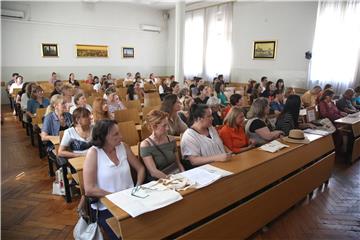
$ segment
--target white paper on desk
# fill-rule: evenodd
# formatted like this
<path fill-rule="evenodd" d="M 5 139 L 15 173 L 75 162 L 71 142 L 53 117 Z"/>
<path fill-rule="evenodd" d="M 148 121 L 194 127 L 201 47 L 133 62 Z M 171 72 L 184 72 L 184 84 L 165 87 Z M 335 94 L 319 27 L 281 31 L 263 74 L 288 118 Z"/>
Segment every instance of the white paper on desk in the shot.
<path fill-rule="evenodd" d="M 213 166 L 209 164 L 205 164 L 207 165 L 203 165 L 198 168 L 200 168 L 204 169 L 210 172 L 211 173 L 213 173 L 221 175 L 221 177 L 225 177 L 233 174 L 233 172 L 227 171 L 223 169 Z"/>
<path fill-rule="evenodd" d="M 181 200 L 183 197 L 177 192 L 173 190 L 162 190 L 164 191 L 149 190 L 147 193 L 148 197 L 144 198 L 141 198 L 131 195 L 133 188 L 125 190 L 115 193 L 107 195 L 106 198 L 125 211 L 131 216 L 136 217 L 144 213 L 159 209 Z M 150 185 L 155 183 L 151 182 L 143 186 Z"/>
<path fill-rule="evenodd" d="M 195 188 L 201 188 L 207 186 L 212 183 L 216 181 L 222 177 L 222 175 L 221 174 L 213 173 L 207 170 L 200 167 L 198 167 L 184 172 L 178 173 L 181 175 L 191 181 L 196 183 Z"/>
<path fill-rule="evenodd" d="M 325 136 L 330 134 L 332 133 L 324 130 L 316 129 L 312 129 L 308 128 L 310 129 L 305 129 L 304 132 L 305 133 L 313 134 L 318 135 Z"/>
<path fill-rule="evenodd" d="M 273 153 L 283 148 L 288 147 L 289 147 L 289 146 L 282 143 L 276 140 L 274 140 L 270 142 L 266 144 L 265 144 L 258 148 L 261 150 Z"/>

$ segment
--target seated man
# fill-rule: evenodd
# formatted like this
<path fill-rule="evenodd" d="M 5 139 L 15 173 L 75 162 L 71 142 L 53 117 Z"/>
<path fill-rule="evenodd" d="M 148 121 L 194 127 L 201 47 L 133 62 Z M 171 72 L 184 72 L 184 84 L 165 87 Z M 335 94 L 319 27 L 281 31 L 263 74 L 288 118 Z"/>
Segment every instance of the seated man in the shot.
<path fill-rule="evenodd" d="M 354 113 L 359 111 L 353 106 L 352 99 L 354 95 L 354 90 L 350 88 L 346 90 L 342 96 L 342 98 L 337 101 L 336 105 L 339 110 L 343 112 L 345 112 L 349 114 Z"/>
<path fill-rule="evenodd" d="M 317 104 L 316 101 L 321 92 L 321 87 L 317 85 L 318 86 L 314 86 L 311 90 L 309 90 L 306 92 L 301 96 L 301 100 L 305 108 L 315 106 Z"/>

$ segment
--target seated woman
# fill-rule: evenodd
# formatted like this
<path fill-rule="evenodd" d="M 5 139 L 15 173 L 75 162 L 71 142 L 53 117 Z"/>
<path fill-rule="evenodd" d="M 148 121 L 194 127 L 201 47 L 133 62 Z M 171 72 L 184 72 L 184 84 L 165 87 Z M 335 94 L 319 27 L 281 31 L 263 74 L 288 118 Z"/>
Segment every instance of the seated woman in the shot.
<path fill-rule="evenodd" d="M 266 84 L 265 90 L 259 95 L 262 97 L 272 99 L 274 95 L 274 91 L 276 90 L 275 85 L 272 81 L 268 81 Z"/>
<path fill-rule="evenodd" d="M 246 89 L 246 93 L 249 95 L 250 95 L 252 94 L 256 84 L 256 81 L 251 79 L 248 81 L 248 85 Z"/>
<path fill-rule="evenodd" d="M 69 76 L 69 78 L 68 83 L 72 85 L 74 85 L 79 82 L 75 79 L 75 74 L 74 73 L 70 73 Z"/>
<path fill-rule="evenodd" d="M 215 85 L 215 91 L 217 96 L 220 100 L 221 105 L 226 106 L 228 102 L 228 100 L 225 94 L 224 93 L 225 86 L 223 82 L 217 82 Z"/>
<path fill-rule="evenodd" d="M 262 97 L 256 99 L 253 103 L 247 115 L 249 120 L 246 124 L 245 129 L 246 134 L 254 141 L 256 142 L 256 146 L 260 146 L 272 140 L 279 138 L 283 132 L 278 130 L 272 131 L 272 127 L 267 119 L 267 115 L 269 114 L 270 109 L 268 99 Z"/>
<path fill-rule="evenodd" d="M 74 100 L 74 93 L 75 91 L 73 86 L 69 84 L 64 84 L 62 87 L 61 91 L 65 102 L 65 107 L 66 107 L 65 111 L 68 112 L 69 112 L 70 108 L 74 105 L 75 105 Z"/>
<path fill-rule="evenodd" d="M 92 142 L 93 146 L 89 149 L 86 155 L 83 168 L 84 185 L 85 195 L 87 196 L 100 198 L 112 193 L 117 192 L 134 187 L 134 184 L 130 170 L 130 166 L 134 168 L 137 173 L 136 186 L 141 185 L 143 182 L 145 174 L 145 169 L 139 160 L 132 152 L 128 146 L 122 142 L 122 136 L 117 125 L 117 122 L 113 120 L 103 120 L 96 123 L 92 132 Z M 118 239 L 105 220 L 113 216 L 112 215 L 101 202 L 90 205 L 94 212 L 98 209 L 98 223 L 105 231 L 110 239 Z"/>
<path fill-rule="evenodd" d="M 198 88 L 198 94 L 196 98 L 194 98 L 195 103 L 198 104 L 207 104 L 207 102 L 209 98 L 207 89 L 208 87 L 204 85 L 200 85 Z"/>
<path fill-rule="evenodd" d="M 126 101 L 134 100 L 138 100 L 143 99 L 145 94 L 143 90 L 143 89 L 140 88 L 140 84 L 138 83 L 134 83 L 136 84 L 131 84 L 129 85 L 127 90 Z"/>
<path fill-rule="evenodd" d="M 335 94 L 333 90 L 329 89 L 328 89 L 324 91 L 320 99 L 319 105 L 318 105 L 321 119 L 322 118 L 327 118 L 331 120 L 333 122 L 338 119 L 347 115 L 347 113 L 343 112 L 340 111 L 333 102 L 332 100 Z"/>
<path fill-rule="evenodd" d="M 278 117 L 276 123 L 276 129 L 281 131 L 285 133 L 283 134 L 288 137 L 290 130 L 299 128 L 302 129 L 311 128 L 315 128 L 314 124 L 308 123 L 299 124 L 299 114 L 301 105 L 301 101 L 300 96 L 296 95 L 290 95 L 287 99 L 286 104 L 285 102 L 284 108 L 280 115 Z"/>
<path fill-rule="evenodd" d="M 95 97 L 93 104 L 93 119 L 95 123 L 101 120 L 108 119 L 114 119 L 114 114 L 109 112 L 109 108 L 106 100 L 100 97 L 96 98 Z"/>
<path fill-rule="evenodd" d="M 250 96 L 250 104 L 252 104 L 255 100 L 255 99 L 259 98 L 262 90 L 262 87 L 260 83 L 256 83 L 253 90 L 252 94 Z"/>
<path fill-rule="evenodd" d="M 181 151 L 183 158 L 183 164 L 185 169 L 189 169 L 195 166 L 203 165 L 209 163 L 217 161 L 226 161 L 230 155 L 225 152 L 224 146 L 216 130 L 212 125 L 212 113 L 210 108 L 208 105 L 200 104 L 193 104 L 190 109 L 190 116 L 191 128 L 188 128 L 184 133 L 181 139 Z"/>
<path fill-rule="evenodd" d="M 278 115 L 283 111 L 284 107 L 284 97 L 283 92 L 279 90 L 275 90 L 274 95 L 275 97 L 273 101 L 271 101 L 270 105 L 271 111 L 277 115 Z"/>
<path fill-rule="evenodd" d="M 275 88 L 277 89 L 274 89 L 279 91 L 279 92 L 283 93 L 285 92 L 285 88 L 284 81 L 283 79 L 278 79 L 275 85 Z"/>
<path fill-rule="evenodd" d="M 230 151 L 234 153 L 238 153 L 243 152 L 249 150 L 255 146 L 255 144 L 251 139 L 250 141 L 245 133 L 244 128 L 245 113 L 243 109 L 239 107 L 233 106 L 227 115 L 224 120 L 224 126 L 220 129 L 219 134 L 224 144 Z"/>
<path fill-rule="evenodd" d="M 75 109 L 73 113 L 73 122 L 74 126 L 65 130 L 60 145 L 58 152 L 58 157 L 72 158 L 81 156 L 86 155 L 87 149 L 91 147 L 90 141 L 91 139 L 91 132 L 92 128 L 91 121 L 91 112 L 87 109 L 83 107 L 78 107 L 80 108 Z"/>
<path fill-rule="evenodd" d="M 193 98 L 189 96 L 185 96 L 184 99 L 183 104 L 183 106 L 182 110 L 178 112 L 178 114 L 182 121 L 189 127 L 189 119 L 190 115 L 189 113 L 191 105 L 195 103 L 194 102 Z"/>
<path fill-rule="evenodd" d="M 177 96 L 173 94 L 170 94 L 166 96 L 165 97 L 160 108 L 160 110 L 165 112 L 168 113 L 169 128 L 168 133 L 170 135 L 179 136 L 187 129 L 187 125 L 183 122 L 178 114 L 178 113 L 181 109 L 181 104 Z"/>
<path fill-rule="evenodd" d="M 69 112 L 72 114 L 73 114 L 74 110 L 80 107 L 82 107 L 87 109 L 91 112 L 92 112 L 92 108 L 88 103 L 87 105 L 87 100 L 84 93 L 78 93 L 80 94 L 75 95 L 74 100 L 75 105 L 71 107 Z"/>
<path fill-rule="evenodd" d="M 48 146 L 48 151 L 53 149 L 54 147 L 50 140 L 49 136 L 58 136 L 60 131 L 66 130 L 68 128 L 72 125 L 72 117 L 70 113 L 66 112 L 66 103 L 64 99 L 61 95 L 55 95 L 50 99 L 50 104 L 47 108 L 44 119 L 41 133 L 41 137 L 42 141 L 48 141 L 47 148 Z"/>
<path fill-rule="evenodd" d="M 173 136 L 169 136 L 167 132 L 169 127 L 168 126 L 168 114 L 164 112 L 157 110 L 152 110 L 147 114 L 146 119 L 146 123 L 149 129 L 152 133 L 149 137 L 142 141 L 140 145 L 140 154 L 146 167 L 148 171 L 151 176 L 147 176 L 147 181 L 150 181 L 154 179 L 166 178 L 167 175 L 181 171 L 185 171 L 181 163 L 180 164 L 179 156 L 177 152 L 176 140 Z"/>
<path fill-rule="evenodd" d="M 360 109 L 360 86 L 357 86 L 354 91 L 355 91 L 355 92 L 354 96 L 352 100 L 353 106 L 354 106 L 358 109 Z"/>
<path fill-rule="evenodd" d="M 106 89 L 105 93 L 107 97 L 107 101 L 110 113 L 114 113 L 115 111 L 120 110 L 126 109 L 125 105 L 121 102 L 119 97 L 117 94 L 116 89 L 115 87 L 111 87 Z"/>
<path fill-rule="evenodd" d="M 38 108 L 44 108 L 48 107 L 50 103 L 48 99 L 44 97 L 44 93 L 43 89 L 39 86 L 35 86 L 37 87 L 32 91 L 31 95 L 31 99 L 27 101 L 27 110 L 26 112 L 28 116 L 30 119 L 35 117 L 36 116 L 36 112 Z"/>

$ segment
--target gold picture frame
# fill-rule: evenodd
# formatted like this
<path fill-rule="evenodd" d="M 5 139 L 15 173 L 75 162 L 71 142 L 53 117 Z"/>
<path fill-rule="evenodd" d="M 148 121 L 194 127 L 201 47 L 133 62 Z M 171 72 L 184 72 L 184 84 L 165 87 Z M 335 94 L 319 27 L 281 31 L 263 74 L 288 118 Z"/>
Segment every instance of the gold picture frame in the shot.
<path fill-rule="evenodd" d="M 92 45 L 76 44 L 76 56 L 80 58 L 93 58 L 91 57 L 98 58 L 107 58 L 108 56 L 108 46 L 104 45 Z"/>
<path fill-rule="evenodd" d="M 276 55 L 277 41 L 273 40 L 269 40 L 271 41 L 254 41 L 253 48 L 253 59 L 275 59 Z"/>
<path fill-rule="evenodd" d="M 134 48 L 132 47 L 122 47 L 122 58 L 134 58 Z"/>
<path fill-rule="evenodd" d="M 58 45 L 54 43 L 42 43 L 41 46 L 42 53 L 42 57 L 59 57 Z"/>

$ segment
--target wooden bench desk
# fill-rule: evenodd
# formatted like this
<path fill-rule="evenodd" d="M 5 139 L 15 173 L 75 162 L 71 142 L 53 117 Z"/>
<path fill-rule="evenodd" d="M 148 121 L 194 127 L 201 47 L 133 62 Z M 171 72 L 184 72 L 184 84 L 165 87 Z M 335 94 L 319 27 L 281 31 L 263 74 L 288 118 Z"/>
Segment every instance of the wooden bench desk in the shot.
<path fill-rule="evenodd" d="M 323 137 L 307 134 L 311 141 L 311 144 L 295 144 L 287 143 L 290 147 L 275 153 L 269 153 L 256 149 L 245 152 L 233 157 L 230 161 L 213 163 L 214 166 L 233 172 L 233 175 L 223 178 L 204 188 L 196 190 L 192 189 L 181 192 L 184 199 L 166 207 L 133 218 L 106 198 L 101 198 L 102 202 L 113 215 L 118 222 L 117 230 L 112 226 L 116 233 L 124 239 L 159 239 L 168 237 L 172 238 L 189 239 L 228 238 L 239 239 L 246 238 L 288 209 L 325 182 L 330 178 L 335 158 L 333 141 L 331 135 Z M 193 229 L 184 231 L 190 225 Z"/>
<path fill-rule="evenodd" d="M 360 156 L 360 114 L 356 117 L 344 117 L 339 119 L 335 121 L 335 123 L 340 124 L 350 129 L 350 134 L 348 134 L 347 152 L 348 158 L 350 162 L 355 162 Z"/>

